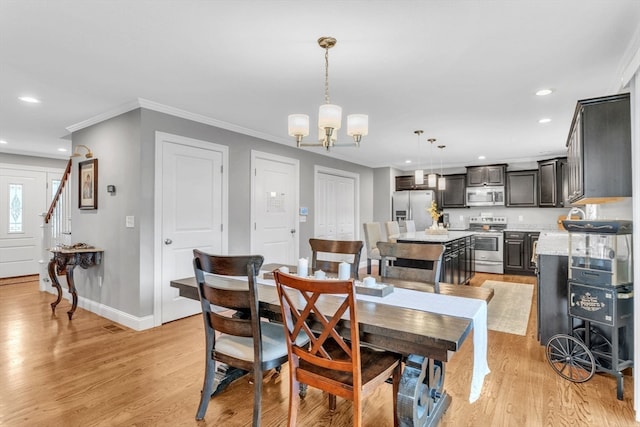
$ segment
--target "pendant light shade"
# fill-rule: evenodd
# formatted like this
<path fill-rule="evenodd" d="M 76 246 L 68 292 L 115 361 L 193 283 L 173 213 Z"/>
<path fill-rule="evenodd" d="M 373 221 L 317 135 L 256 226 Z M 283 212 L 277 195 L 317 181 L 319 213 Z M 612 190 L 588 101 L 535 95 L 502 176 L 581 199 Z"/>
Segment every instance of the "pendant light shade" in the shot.
<path fill-rule="evenodd" d="M 437 176 L 435 173 L 431 173 L 428 175 L 427 184 L 430 188 L 431 187 L 435 188 L 437 184 Z"/>

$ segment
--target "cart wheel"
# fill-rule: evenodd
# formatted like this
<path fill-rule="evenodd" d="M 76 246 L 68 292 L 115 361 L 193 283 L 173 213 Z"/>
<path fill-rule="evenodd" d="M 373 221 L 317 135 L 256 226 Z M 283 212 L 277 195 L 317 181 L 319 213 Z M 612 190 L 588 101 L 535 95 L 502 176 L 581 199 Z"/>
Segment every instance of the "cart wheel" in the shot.
<path fill-rule="evenodd" d="M 569 335 L 559 334 L 551 337 L 548 342 L 546 348 L 546 353 L 547 359 L 552 368 L 561 376 L 566 379 L 573 382 L 579 383 L 587 381 L 594 375 L 596 367 L 594 358 L 591 352 L 581 340 Z"/>
<path fill-rule="evenodd" d="M 590 345 L 589 347 L 596 363 L 597 367 L 602 367 L 606 369 L 611 369 L 612 365 L 612 344 L 597 328 L 591 327 L 590 330 Z M 573 330 L 573 336 L 579 339 L 586 344 L 585 329 L 584 327 L 580 327 Z"/>

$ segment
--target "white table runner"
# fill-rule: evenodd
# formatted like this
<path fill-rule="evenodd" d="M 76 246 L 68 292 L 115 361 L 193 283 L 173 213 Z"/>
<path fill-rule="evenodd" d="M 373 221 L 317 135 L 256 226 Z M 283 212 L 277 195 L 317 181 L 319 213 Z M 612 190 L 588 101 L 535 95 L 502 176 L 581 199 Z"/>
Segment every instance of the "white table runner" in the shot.
<path fill-rule="evenodd" d="M 487 361 L 487 304 L 484 300 L 423 292 L 395 287 L 392 293 L 384 297 L 379 297 L 356 294 L 357 300 L 374 302 L 378 304 L 382 304 L 413 309 L 432 313 L 471 319 L 473 328 L 474 360 L 469 402 L 473 403 L 479 398 L 485 377 L 490 371 Z M 260 277 L 258 283 L 276 286 L 273 279 L 264 279 Z"/>

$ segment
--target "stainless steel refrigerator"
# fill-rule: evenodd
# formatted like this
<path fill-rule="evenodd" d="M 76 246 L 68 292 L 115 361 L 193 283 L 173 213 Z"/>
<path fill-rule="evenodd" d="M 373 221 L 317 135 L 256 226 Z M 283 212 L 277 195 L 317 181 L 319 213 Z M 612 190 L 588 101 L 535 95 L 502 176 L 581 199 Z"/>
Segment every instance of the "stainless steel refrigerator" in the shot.
<path fill-rule="evenodd" d="M 433 220 L 428 212 L 435 195 L 433 190 L 412 190 L 410 191 L 398 191 L 393 193 L 392 200 L 392 216 L 393 220 L 398 221 L 401 227 L 401 232 L 405 220 L 414 220 L 417 231 L 422 231 L 431 226 Z"/>

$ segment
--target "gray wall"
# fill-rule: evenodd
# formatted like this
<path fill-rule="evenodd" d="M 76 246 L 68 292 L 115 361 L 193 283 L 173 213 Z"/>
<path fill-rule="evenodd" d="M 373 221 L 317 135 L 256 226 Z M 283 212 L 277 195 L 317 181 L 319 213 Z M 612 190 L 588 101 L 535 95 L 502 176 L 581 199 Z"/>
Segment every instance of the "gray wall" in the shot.
<path fill-rule="evenodd" d="M 86 279 L 78 279 L 79 293 L 94 301 L 139 317 L 153 314 L 154 294 L 153 278 L 154 218 L 155 132 L 159 131 L 211 142 L 229 147 L 229 254 L 249 253 L 250 249 L 250 162 L 252 149 L 300 160 L 300 206 L 308 207 L 310 213 L 305 223 L 300 223 L 300 256 L 310 256 L 308 239 L 313 237 L 315 212 L 314 201 L 314 166 L 318 165 L 360 174 L 360 206 L 361 222 L 373 221 L 374 201 L 374 174 L 372 169 L 318 154 L 315 150 L 303 150 L 290 146 L 274 143 L 147 109 L 138 109 L 74 133 L 72 137 L 73 145 L 82 144 L 89 146 L 99 161 L 99 198 L 97 211 L 81 211 L 73 209 L 73 242 L 83 241 L 104 248 L 105 254 L 100 273 L 104 274 L 104 283 L 100 286 L 98 275 L 78 270 L 78 274 L 86 274 Z M 128 214 L 136 217 L 136 228 L 125 228 L 125 218 Z M 109 196 L 106 191 L 107 183 L 117 186 L 116 196 Z M 78 185 L 75 175 L 71 185 Z M 72 204 L 77 207 L 77 199 Z M 357 224 L 359 234 L 361 225 Z"/>
<path fill-rule="evenodd" d="M 153 197 L 141 185 L 141 170 L 147 167 L 141 160 L 140 125 L 140 110 L 135 110 L 76 132 L 72 136 L 72 145 L 83 144 L 89 146 L 98 162 L 98 210 L 78 210 L 77 192 L 72 190 L 72 242 L 84 242 L 104 249 L 104 257 L 99 271 L 76 269 L 75 274 L 79 278 L 76 282 L 79 295 L 91 300 L 136 316 L 150 313 L 153 306 L 153 296 L 140 295 L 141 268 L 140 232 L 148 223 L 141 215 L 142 205 Z M 87 159 L 75 158 L 71 178 L 72 188 L 78 188 L 77 163 Z M 125 228 L 126 215 L 135 215 L 136 228 Z M 115 196 L 106 192 L 106 185 L 116 185 Z M 100 275 L 104 279 L 100 285 Z"/>
<path fill-rule="evenodd" d="M 64 169 L 68 161 L 67 159 L 57 159 L 34 156 L 19 155 L 6 153 L 0 153 L 0 163 L 13 164 L 23 166 L 30 166 L 46 168 L 59 168 Z"/>

